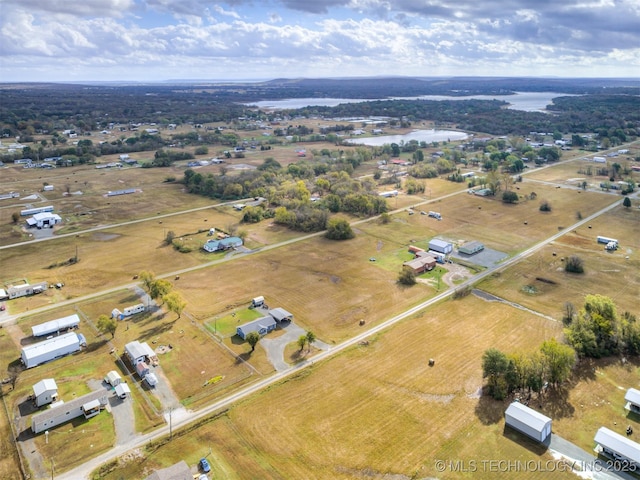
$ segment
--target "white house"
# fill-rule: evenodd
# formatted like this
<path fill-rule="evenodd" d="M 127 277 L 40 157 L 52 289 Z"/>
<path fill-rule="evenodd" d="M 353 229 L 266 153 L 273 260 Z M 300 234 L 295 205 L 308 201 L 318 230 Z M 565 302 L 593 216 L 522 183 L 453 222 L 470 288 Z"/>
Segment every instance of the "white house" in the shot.
<path fill-rule="evenodd" d="M 102 389 L 98 391 L 95 391 L 66 403 L 62 403 L 59 405 L 32 416 L 32 421 L 31 428 L 33 433 L 37 434 L 55 427 L 83 415 L 88 419 L 98 414 L 108 404 L 107 394 L 106 390 Z"/>
<path fill-rule="evenodd" d="M 625 409 L 640 415 L 640 390 L 638 390 L 633 388 L 629 388 L 624 398 L 626 402 Z"/>
<path fill-rule="evenodd" d="M 598 453 L 615 459 L 621 461 L 628 461 L 632 465 L 637 467 L 640 466 L 640 444 L 634 442 L 628 438 L 613 431 L 605 427 L 601 427 L 597 432 L 594 438 L 596 445 L 594 450 Z"/>
<path fill-rule="evenodd" d="M 551 433 L 552 421 L 551 419 L 519 402 L 512 402 L 505 412 L 505 424 L 539 442 L 544 442 Z"/>
<path fill-rule="evenodd" d="M 157 360 L 156 354 L 146 342 L 140 343 L 138 340 L 125 344 L 125 352 L 127 356 L 131 362 L 133 366 L 143 362 L 151 363 Z"/>
<path fill-rule="evenodd" d="M 42 406 L 57 401 L 58 391 L 55 379 L 48 378 L 40 381 L 33 386 L 34 398 L 35 403 L 38 408 Z"/>

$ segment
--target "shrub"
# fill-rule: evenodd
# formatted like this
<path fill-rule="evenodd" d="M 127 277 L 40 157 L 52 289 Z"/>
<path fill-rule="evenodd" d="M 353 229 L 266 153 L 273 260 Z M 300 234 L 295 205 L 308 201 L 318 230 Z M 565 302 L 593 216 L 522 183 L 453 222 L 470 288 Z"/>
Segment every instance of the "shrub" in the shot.
<path fill-rule="evenodd" d="M 502 200 L 504 203 L 508 203 L 513 204 L 518 202 L 518 195 L 516 192 L 510 191 L 505 191 L 502 196 Z"/>
<path fill-rule="evenodd" d="M 399 284 L 407 286 L 411 286 L 416 284 L 416 277 L 415 273 L 412 269 L 408 268 L 402 268 L 399 274 L 398 279 Z"/>
<path fill-rule="evenodd" d="M 567 258 L 565 262 L 565 271 L 572 273 L 584 273 L 584 263 L 582 259 L 576 255 L 572 255 Z"/>
<path fill-rule="evenodd" d="M 540 206 L 539 210 L 543 212 L 550 212 L 552 209 L 550 203 L 547 201 L 543 201 L 540 205 Z"/>

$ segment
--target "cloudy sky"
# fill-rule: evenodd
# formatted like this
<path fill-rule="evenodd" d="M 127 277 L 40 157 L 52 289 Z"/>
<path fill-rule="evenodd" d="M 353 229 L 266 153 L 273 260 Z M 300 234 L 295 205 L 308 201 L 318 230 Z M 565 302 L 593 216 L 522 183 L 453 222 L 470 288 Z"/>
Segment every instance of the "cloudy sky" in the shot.
<path fill-rule="evenodd" d="M 243 0 L 0 0 L 0 82 L 25 81 L 163 81 L 176 79 L 236 80 L 290 77 L 333 77 L 386 75 L 425 76 L 473 75 L 491 76 L 640 77 L 640 0 Z"/>

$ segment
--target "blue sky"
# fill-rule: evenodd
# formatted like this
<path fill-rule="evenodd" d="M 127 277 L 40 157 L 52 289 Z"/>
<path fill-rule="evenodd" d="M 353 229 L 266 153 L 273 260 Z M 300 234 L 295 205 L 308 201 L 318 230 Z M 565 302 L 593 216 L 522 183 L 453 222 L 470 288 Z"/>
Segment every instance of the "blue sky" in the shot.
<path fill-rule="evenodd" d="M 230 0 L 218 2 L 203 0 L 0 0 L 0 81 L 130 81 L 153 82 L 180 79 L 224 80 L 308 77 L 349 77 L 383 75 L 425 76 L 467 76 L 640 77 L 640 0 L 436 0 Z"/>

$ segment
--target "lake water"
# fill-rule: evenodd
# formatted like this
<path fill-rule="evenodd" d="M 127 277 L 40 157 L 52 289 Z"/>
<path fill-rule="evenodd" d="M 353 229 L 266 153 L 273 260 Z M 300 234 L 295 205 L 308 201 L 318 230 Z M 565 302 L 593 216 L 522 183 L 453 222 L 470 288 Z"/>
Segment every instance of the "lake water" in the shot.
<path fill-rule="evenodd" d="M 443 130 L 416 130 L 404 135 L 386 135 L 358 138 L 352 138 L 343 141 L 347 143 L 371 146 L 383 146 L 381 145 L 396 143 L 396 144 L 407 143 L 412 140 L 429 143 L 434 142 L 439 142 L 461 140 L 468 138 L 467 134 L 459 131 Z"/>
<path fill-rule="evenodd" d="M 512 95 L 482 95 L 462 96 L 456 97 L 437 95 L 428 95 L 413 97 L 394 97 L 389 99 L 405 100 L 409 99 L 436 100 L 436 101 L 447 100 L 466 100 L 470 99 L 489 100 L 500 100 L 510 102 L 508 108 L 525 111 L 544 111 L 547 105 L 552 104 L 552 98 L 560 96 L 572 96 L 568 94 L 554 92 L 518 92 Z M 269 100 L 252 103 L 247 105 L 252 106 L 256 106 L 262 109 L 294 109 L 303 108 L 311 106 L 326 106 L 331 107 L 346 103 L 357 103 L 371 101 L 375 101 L 371 99 L 327 98 L 296 98 L 298 99 Z"/>

